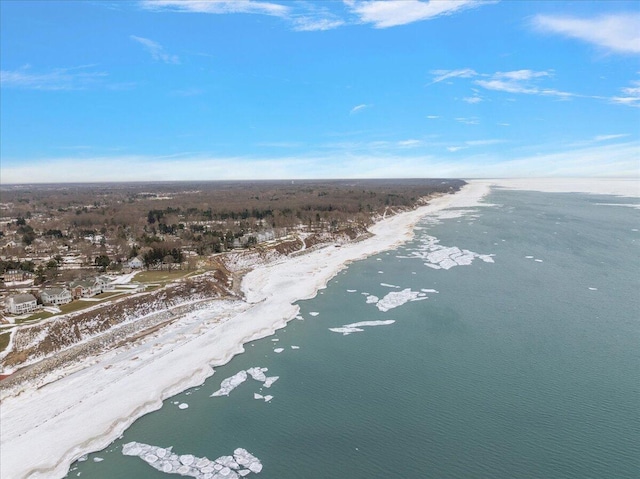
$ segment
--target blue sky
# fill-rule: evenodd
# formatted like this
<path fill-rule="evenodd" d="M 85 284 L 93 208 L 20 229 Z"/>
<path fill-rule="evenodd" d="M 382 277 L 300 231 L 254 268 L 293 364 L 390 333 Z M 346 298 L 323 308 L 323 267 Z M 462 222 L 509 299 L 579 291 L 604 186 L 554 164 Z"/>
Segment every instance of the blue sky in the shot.
<path fill-rule="evenodd" d="M 640 2 L 462 1 L 197 1 L 183 0 L 109 1 L 0 1 L 0 170 L 2 183 L 86 181 L 185 180 L 378 177 L 435 177 L 640 176 Z"/>

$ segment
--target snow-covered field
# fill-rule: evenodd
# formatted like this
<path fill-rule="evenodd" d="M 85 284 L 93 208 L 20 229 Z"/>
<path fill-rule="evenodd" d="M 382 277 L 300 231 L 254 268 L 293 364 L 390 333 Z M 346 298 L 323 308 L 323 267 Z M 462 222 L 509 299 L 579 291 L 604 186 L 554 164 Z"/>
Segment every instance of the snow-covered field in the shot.
<path fill-rule="evenodd" d="M 39 389 L 27 386 L 20 395 L 4 397 L 0 415 L 0 476 L 10 478 L 51 478 L 64 477 L 71 463 L 86 453 L 102 449 L 121 434 L 137 418 L 162 406 L 162 400 L 186 389 L 200 384 L 214 373 L 213 367 L 227 363 L 233 356 L 244 351 L 243 344 L 272 334 L 298 315 L 299 309 L 293 302 L 313 297 L 348 263 L 394 247 L 410 239 L 416 222 L 426 215 L 435 214 L 447 208 L 471 208 L 480 206 L 479 200 L 490 191 L 491 185 L 501 185 L 500 181 L 473 181 L 454 195 L 444 195 L 415 210 L 386 218 L 371 227 L 372 237 L 337 248 L 323 248 L 273 264 L 259 265 L 244 277 L 242 288 L 247 302 L 221 302 L 220 306 L 196 312 L 135 343 L 94 358 L 80 368 L 52 372 L 60 378 Z M 411 300 L 413 295 L 400 291 L 386 301 L 392 306 L 400 300 Z M 626 188 L 632 191 L 639 188 L 636 181 Z M 526 183 L 524 189 L 535 189 L 535 183 Z M 347 325 L 355 328 L 366 324 Z"/>

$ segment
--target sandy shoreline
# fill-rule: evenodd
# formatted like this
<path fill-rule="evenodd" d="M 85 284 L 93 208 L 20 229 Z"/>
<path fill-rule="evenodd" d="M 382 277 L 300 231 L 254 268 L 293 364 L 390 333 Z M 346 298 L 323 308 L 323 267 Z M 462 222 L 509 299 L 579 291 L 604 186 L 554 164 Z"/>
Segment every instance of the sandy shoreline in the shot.
<path fill-rule="evenodd" d="M 370 229 L 374 236 L 360 242 L 344 245 L 340 248 L 328 247 L 265 266 L 259 266 L 245 276 L 241 286 L 247 302 L 221 302 L 218 307 L 192 313 L 140 343 L 93 358 L 91 363 L 79 370 L 60 372 L 61 378 L 39 389 L 29 389 L 16 397 L 5 397 L 0 411 L 0 476 L 15 478 L 64 477 L 71 463 L 84 454 L 102 449 L 118 437 L 139 417 L 161 407 L 163 400 L 186 389 L 200 384 L 214 372 L 212 367 L 224 364 L 241 351 L 245 343 L 270 335 L 294 318 L 299 311 L 294 302 L 310 298 L 349 263 L 395 247 L 412 238 L 414 225 L 423 217 L 450 208 L 468 208 L 477 206 L 493 185 L 545 191 L 531 182 L 515 185 L 507 180 L 472 181 L 455 195 L 444 195 L 417 209 L 391 217 L 377 223 Z M 618 195 L 623 189 L 627 196 L 638 196 L 638 180 L 624 180 L 624 188 L 598 187 L 595 180 L 587 180 L 569 190 Z"/>

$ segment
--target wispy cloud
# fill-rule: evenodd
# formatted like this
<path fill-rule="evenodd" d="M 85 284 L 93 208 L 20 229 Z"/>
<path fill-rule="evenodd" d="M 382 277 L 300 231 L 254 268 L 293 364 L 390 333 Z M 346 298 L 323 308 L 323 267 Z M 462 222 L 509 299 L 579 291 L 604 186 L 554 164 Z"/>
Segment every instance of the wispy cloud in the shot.
<path fill-rule="evenodd" d="M 476 117 L 458 117 L 454 119 L 460 123 L 461 123 L 469 125 L 478 125 L 480 120 Z"/>
<path fill-rule="evenodd" d="M 596 16 L 592 18 L 580 18 L 569 16 L 545 15 L 538 15 L 533 18 L 533 26 L 540 31 L 559 34 L 568 37 L 584 41 L 613 52 L 631 54 L 640 54 L 640 13 L 628 12 Z"/>
<path fill-rule="evenodd" d="M 435 75 L 430 84 L 438 83 L 451 78 L 467 78 L 474 77 L 479 74 L 472 69 L 466 68 L 465 69 L 449 70 L 435 70 L 431 71 L 431 74 Z"/>
<path fill-rule="evenodd" d="M 149 52 L 153 59 L 157 61 L 161 61 L 168 64 L 179 64 L 180 62 L 179 57 L 176 55 L 168 54 L 160 44 L 150 39 L 133 35 L 130 35 L 130 38 L 140 44 Z"/>
<path fill-rule="evenodd" d="M 139 3 L 144 9 L 156 11 L 170 11 L 196 13 L 221 14 L 237 13 L 260 14 L 276 16 L 286 16 L 290 11 L 289 7 L 272 2 L 245 0 L 143 0 Z"/>
<path fill-rule="evenodd" d="M 17 88 L 54 91 L 59 90 L 82 90 L 104 84 L 104 80 L 108 75 L 107 73 L 93 70 L 96 65 L 85 65 L 68 68 L 58 68 L 47 72 L 39 73 L 33 72 L 30 66 L 28 65 L 17 70 L 4 70 L 0 71 L 0 85 L 4 88 Z"/>
<path fill-rule="evenodd" d="M 611 134 L 607 135 L 598 135 L 594 137 L 594 141 L 598 142 L 607 141 L 615 139 L 617 139 L 629 136 L 629 134 Z"/>
<path fill-rule="evenodd" d="M 431 19 L 445 15 L 449 15 L 466 9 L 478 7 L 493 2 L 469 0 L 436 0 L 426 1 L 414 0 L 392 1 L 379 0 L 373 1 L 354 1 L 346 0 L 345 2 L 359 18 L 361 22 L 373 24 L 375 28 L 387 28 Z"/>
<path fill-rule="evenodd" d="M 551 77 L 551 72 L 547 71 L 519 70 L 515 71 L 501 72 L 496 72 L 487 79 L 478 79 L 474 83 L 486 89 L 511 93 L 561 97 L 566 98 L 576 96 L 575 94 L 548 88 L 539 87 L 536 83 L 539 79 Z"/>
<path fill-rule="evenodd" d="M 364 104 L 360 104 L 354 107 L 350 110 L 350 114 L 354 114 L 363 110 L 370 107 L 370 105 Z"/>
<path fill-rule="evenodd" d="M 622 96 L 615 96 L 611 98 L 612 102 L 634 107 L 640 107 L 640 81 L 631 81 L 631 86 L 627 87 L 621 89 Z"/>
<path fill-rule="evenodd" d="M 479 73 L 472 69 L 468 68 L 454 70 L 434 70 L 431 72 L 434 76 L 431 84 L 438 83 L 451 78 L 474 78 L 473 83 L 488 90 L 501 91 L 510 93 L 540 95 L 547 96 L 554 96 L 562 98 L 567 98 L 577 96 L 576 94 L 538 86 L 537 82 L 543 79 L 552 77 L 552 71 L 535 71 L 528 69 L 517 70 L 502 72 L 498 72 L 491 74 Z M 477 103 L 483 100 L 477 93 L 474 96 L 462 98 L 469 103 Z"/>
<path fill-rule="evenodd" d="M 439 119 L 440 117 L 441 116 L 433 115 L 429 115 L 428 114 L 427 119 Z"/>

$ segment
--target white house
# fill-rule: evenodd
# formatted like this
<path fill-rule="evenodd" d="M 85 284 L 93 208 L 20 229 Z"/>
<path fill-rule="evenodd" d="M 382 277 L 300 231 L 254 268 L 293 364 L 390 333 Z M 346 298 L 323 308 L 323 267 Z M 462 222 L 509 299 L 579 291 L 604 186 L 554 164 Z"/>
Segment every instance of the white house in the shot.
<path fill-rule="evenodd" d="M 11 296 L 6 299 L 6 307 L 9 312 L 13 314 L 22 314 L 29 313 L 35 311 L 38 307 L 36 298 L 31 294 L 20 294 Z"/>
<path fill-rule="evenodd" d="M 144 261 L 138 256 L 137 256 L 128 261 L 128 266 L 132 269 L 142 269 L 144 266 Z"/>
<path fill-rule="evenodd" d="M 42 290 L 41 295 L 42 302 L 45 304 L 51 304 L 55 305 L 66 304 L 72 301 L 72 297 L 71 292 L 66 288 L 49 288 Z"/>

